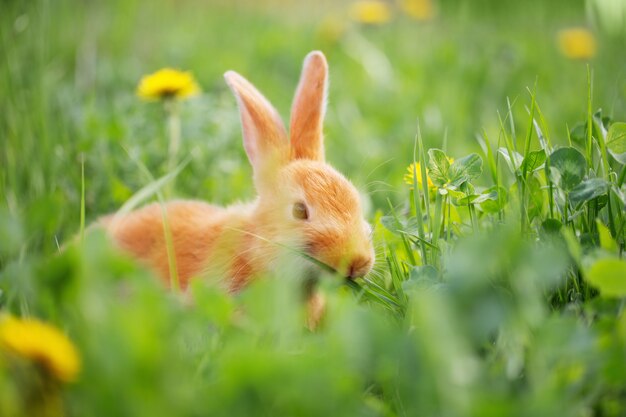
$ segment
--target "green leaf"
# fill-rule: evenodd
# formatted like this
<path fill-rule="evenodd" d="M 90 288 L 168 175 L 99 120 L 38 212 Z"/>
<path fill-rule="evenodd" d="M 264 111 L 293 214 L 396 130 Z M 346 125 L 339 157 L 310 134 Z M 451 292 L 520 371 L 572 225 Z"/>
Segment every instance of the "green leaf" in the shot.
<path fill-rule="evenodd" d="M 496 200 L 498 197 L 498 192 L 494 190 L 490 190 L 492 191 L 487 190 L 487 191 L 476 196 L 476 197 L 472 202 L 476 204 L 481 203 L 487 200 Z"/>
<path fill-rule="evenodd" d="M 440 191 L 442 195 L 449 195 L 452 200 L 453 204 L 458 205 L 457 201 L 464 198 L 469 195 L 474 195 L 472 194 L 467 194 L 461 191 L 456 190 L 447 188 L 448 189 L 442 189 L 438 191 Z M 463 203 L 466 205 L 467 203 L 468 202 Z M 442 192 L 445 191 L 445 193 Z"/>
<path fill-rule="evenodd" d="M 477 199 L 481 197 L 481 195 L 477 194 L 471 194 L 469 195 L 465 195 L 461 197 L 454 200 L 454 204 L 457 206 L 466 206 L 470 203 L 475 203 Z"/>
<path fill-rule="evenodd" d="M 576 263 L 580 265 L 582 261 L 582 248 L 578 239 L 572 229 L 565 227 L 560 228 L 560 232 L 564 239 L 569 253 Z"/>
<path fill-rule="evenodd" d="M 601 259 L 593 264 L 593 265 L 587 272 L 586 277 L 588 282 L 600 290 L 601 295 L 605 297 L 626 297 L 626 261 L 615 259 Z"/>
<path fill-rule="evenodd" d="M 555 219 L 547 219 L 541 223 L 541 233 L 544 235 L 557 235 L 559 234 L 562 227 L 562 223 L 559 220 Z"/>
<path fill-rule="evenodd" d="M 483 212 L 490 213 L 496 213 L 502 210 L 507 201 L 507 191 L 502 187 L 493 186 L 483 192 L 475 201 L 474 199 L 474 204 L 480 204 L 480 208 Z"/>
<path fill-rule="evenodd" d="M 399 221 L 398 219 L 393 216 L 389 215 L 384 216 L 380 217 L 380 223 L 389 231 L 397 235 L 398 234 L 403 230 L 403 226 Z"/>
<path fill-rule="evenodd" d="M 541 182 L 534 176 L 530 176 L 527 181 L 528 200 L 527 207 L 527 214 L 530 220 L 541 215 L 544 205 L 544 194 Z"/>
<path fill-rule="evenodd" d="M 481 157 L 477 154 L 474 153 L 454 161 L 449 170 L 449 180 L 452 185 L 459 186 L 463 183 L 468 182 L 480 176 L 482 172 L 482 166 L 483 162 Z"/>
<path fill-rule="evenodd" d="M 610 231 L 606 225 L 603 224 L 601 220 L 596 218 L 596 223 L 599 236 L 600 240 L 600 245 L 604 250 L 610 251 L 617 252 L 618 248 L 617 244 L 611 235 Z"/>
<path fill-rule="evenodd" d="M 571 202 L 575 207 L 584 202 L 591 200 L 607 193 L 609 189 L 609 183 L 601 178 L 592 178 L 583 181 L 571 190 L 569 195 Z"/>
<path fill-rule="evenodd" d="M 436 149 L 431 149 L 428 151 L 429 159 L 428 165 L 429 169 L 429 176 L 434 185 L 438 187 L 442 187 L 449 181 L 449 177 L 450 163 L 447 156 L 442 150 Z"/>
<path fill-rule="evenodd" d="M 435 288 L 441 285 L 441 283 L 437 269 L 430 265 L 425 265 L 423 266 L 416 266 L 411 269 L 409 277 L 410 278 L 403 283 L 403 288 L 406 292 L 413 290 L 421 291 Z"/>
<path fill-rule="evenodd" d="M 607 148 L 614 158 L 622 164 L 626 164 L 626 123 L 621 122 L 617 123 L 613 123 L 610 127 L 607 134 L 606 141 Z"/>
<path fill-rule="evenodd" d="M 529 152 L 529 153 L 523 160 L 521 167 L 522 171 L 526 173 L 532 172 L 539 168 L 542 164 L 543 165 L 546 159 L 546 153 L 542 148 L 541 150 Z"/>
<path fill-rule="evenodd" d="M 387 215 L 385 216 L 381 216 L 380 219 L 381 224 L 389 231 L 396 235 L 400 235 L 405 232 L 413 234 L 417 232 L 417 217 L 412 217 L 404 221 L 397 218 L 392 215 Z"/>
<path fill-rule="evenodd" d="M 586 140 L 586 123 L 581 122 L 581 123 L 576 124 L 570 131 L 570 137 L 572 141 L 580 145 L 584 145 Z"/>
<path fill-rule="evenodd" d="M 559 184 L 562 189 L 566 191 L 570 191 L 583 180 L 586 170 L 586 159 L 579 151 L 571 147 L 566 147 L 555 150 L 550 156 L 550 170 L 549 174 L 555 184 Z"/>

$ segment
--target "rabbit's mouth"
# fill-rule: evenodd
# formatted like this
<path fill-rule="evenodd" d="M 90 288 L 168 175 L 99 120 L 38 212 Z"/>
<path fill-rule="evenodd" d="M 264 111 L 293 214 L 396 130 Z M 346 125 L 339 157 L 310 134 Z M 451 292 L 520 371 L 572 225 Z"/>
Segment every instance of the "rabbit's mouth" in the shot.
<path fill-rule="evenodd" d="M 368 254 L 354 254 L 345 256 L 330 262 L 326 262 L 320 259 L 320 254 L 316 249 L 314 244 L 309 243 L 304 246 L 300 252 L 302 256 L 309 260 L 313 264 L 317 266 L 319 270 L 325 271 L 330 274 L 336 276 L 340 276 L 351 281 L 366 276 L 371 270 L 373 262 L 373 257 Z"/>
<path fill-rule="evenodd" d="M 323 271 L 329 274 L 334 275 L 342 275 L 338 269 L 325 262 L 319 258 L 319 254 L 314 243 L 307 242 L 299 253 L 312 264 L 316 266 L 318 271 Z"/>
<path fill-rule="evenodd" d="M 330 265 L 320 260 L 312 255 L 308 251 L 300 254 L 308 260 L 309 260 L 311 264 L 309 268 L 306 268 L 305 275 L 305 282 L 311 282 L 316 283 L 319 281 L 320 277 L 323 272 L 335 276 L 340 276 L 346 281 L 354 281 L 357 277 L 349 273 L 348 274 L 342 273 L 337 269 Z"/>

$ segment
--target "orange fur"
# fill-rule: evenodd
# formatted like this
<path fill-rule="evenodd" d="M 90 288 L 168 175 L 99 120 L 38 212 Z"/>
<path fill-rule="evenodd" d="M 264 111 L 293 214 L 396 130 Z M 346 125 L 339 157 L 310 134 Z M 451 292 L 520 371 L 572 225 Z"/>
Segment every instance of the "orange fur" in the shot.
<path fill-rule="evenodd" d="M 268 271 L 279 256 L 282 246 L 300 248 L 345 276 L 354 277 L 370 272 L 374 259 L 369 227 L 363 219 L 358 192 L 350 182 L 323 160 L 323 129 L 327 84 L 327 64 L 322 52 L 313 52 L 307 56 L 292 108 L 291 130 L 289 139 L 278 113 L 256 88 L 237 73 L 230 71 L 224 75 L 237 100 L 243 126 L 244 146 L 254 170 L 254 183 L 259 196 L 253 203 L 223 208 L 197 201 L 175 201 L 165 205 L 166 215 L 172 232 L 177 270 L 182 288 L 186 288 L 190 279 L 196 276 L 216 276 L 230 291 L 237 291 L 258 275 Z M 165 281 L 169 283 L 169 269 L 161 206 L 153 204 L 129 214 L 104 218 L 101 223 L 120 246 L 155 269 Z M 314 290 L 308 298 L 309 325 L 317 325 L 323 315 L 324 301 Z M 306 205 L 308 219 L 293 218 L 292 209 L 295 203 Z"/>

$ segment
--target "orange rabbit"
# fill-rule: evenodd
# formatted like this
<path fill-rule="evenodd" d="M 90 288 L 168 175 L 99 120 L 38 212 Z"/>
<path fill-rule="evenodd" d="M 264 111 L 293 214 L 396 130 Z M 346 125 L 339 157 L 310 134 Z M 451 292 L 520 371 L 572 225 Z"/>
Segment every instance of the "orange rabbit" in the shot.
<path fill-rule="evenodd" d="M 231 291 L 240 289 L 255 277 L 270 270 L 280 254 L 280 245 L 297 248 L 333 268 L 342 275 L 352 278 L 365 275 L 371 270 L 374 260 L 370 226 L 363 219 L 359 195 L 354 186 L 324 160 L 323 125 L 327 93 L 328 67 L 324 54 L 315 50 L 306 57 L 292 107 L 290 135 L 286 130 L 276 110 L 252 84 L 235 72 L 229 70 L 224 76 L 238 103 L 243 129 L 244 147 L 253 168 L 253 178 L 258 197 L 251 203 L 234 205 L 224 208 L 197 201 L 175 201 L 165 205 L 172 235 L 177 268 L 181 287 L 186 288 L 190 278 L 207 274 L 220 276 Z M 107 231 L 123 249 L 152 266 L 169 283 L 169 266 L 160 205 L 153 204 L 123 216 L 111 216 L 101 220 Z M 309 298 L 310 320 L 317 322 L 323 309 L 323 299 L 314 293 Z"/>

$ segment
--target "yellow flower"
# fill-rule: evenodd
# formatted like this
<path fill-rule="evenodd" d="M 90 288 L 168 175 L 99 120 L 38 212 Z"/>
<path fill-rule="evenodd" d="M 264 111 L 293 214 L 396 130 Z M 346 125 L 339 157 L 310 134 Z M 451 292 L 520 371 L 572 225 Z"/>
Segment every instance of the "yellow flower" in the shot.
<path fill-rule="evenodd" d="M 421 187 L 422 185 L 422 179 L 421 166 L 419 162 L 415 162 L 407 167 L 407 173 L 405 173 L 404 178 L 405 183 L 412 187 L 414 179 L 414 172 L 417 182 L 418 186 Z M 434 186 L 429 176 L 427 175 L 428 187 L 429 188 L 433 188 Z M 428 169 L 426 169 L 427 174 L 428 175 Z"/>
<path fill-rule="evenodd" d="M 409 16 L 417 20 L 422 21 L 429 20 L 433 18 L 435 14 L 435 9 L 433 4 L 433 0 L 402 0 L 400 4 L 404 12 Z"/>
<path fill-rule="evenodd" d="M 391 18 L 391 10 L 389 6 L 386 2 L 378 0 L 363 0 L 352 3 L 349 11 L 350 17 L 355 21 L 367 24 L 382 24 L 388 22 Z"/>
<path fill-rule="evenodd" d="M 0 318 L 0 346 L 22 357 L 30 360 L 40 365 L 53 376 L 63 382 L 74 381 L 80 369 L 80 360 L 77 352 L 71 341 L 55 327 L 34 319 L 22 319 L 7 316 Z"/>
<path fill-rule="evenodd" d="M 569 29 L 561 30 L 558 34 L 557 38 L 560 51 L 566 58 L 584 60 L 592 58 L 596 53 L 597 47 L 594 35 L 588 30 L 584 28 L 571 28 Z"/>
<path fill-rule="evenodd" d="M 169 68 L 164 68 L 152 74 L 147 75 L 142 78 L 137 88 L 137 95 L 142 98 L 147 100 L 156 99 L 172 98 L 183 99 L 198 94 L 200 90 L 193 76 L 190 72 L 185 72 Z"/>

